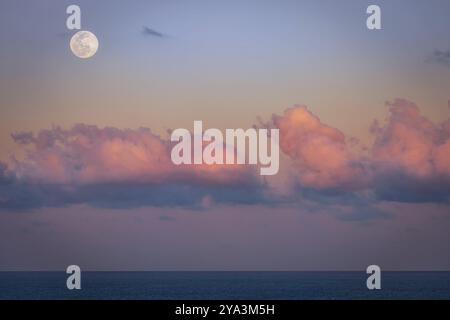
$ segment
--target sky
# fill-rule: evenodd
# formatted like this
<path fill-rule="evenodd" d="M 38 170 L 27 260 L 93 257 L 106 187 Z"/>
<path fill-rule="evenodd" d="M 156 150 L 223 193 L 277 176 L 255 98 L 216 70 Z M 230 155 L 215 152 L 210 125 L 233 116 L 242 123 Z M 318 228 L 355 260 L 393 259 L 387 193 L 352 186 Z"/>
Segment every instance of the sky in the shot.
<path fill-rule="evenodd" d="M 450 2 L 443 0 L 419 1 L 312 0 L 256 1 L 105 1 L 7 0 L 0 2 L 0 222 L 0 270 L 64 270 L 68 264 L 76 264 L 85 270 L 362 270 L 374 263 L 387 270 L 450 270 L 450 40 L 448 36 Z M 170 131 L 177 128 L 193 129 L 193 120 L 201 120 L 208 129 L 267 127 L 280 129 L 280 174 L 263 179 L 253 167 L 217 166 L 175 167 L 170 160 Z M 73 56 L 68 44 L 75 31 L 66 29 L 66 6 L 77 3 L 81 9 L 81 27 L 96 34 L 101 47 L 93 58 L 83 60 Z M 382 30 L 368 30 L 366 9 L 371 3 L 381 6 Z"/>

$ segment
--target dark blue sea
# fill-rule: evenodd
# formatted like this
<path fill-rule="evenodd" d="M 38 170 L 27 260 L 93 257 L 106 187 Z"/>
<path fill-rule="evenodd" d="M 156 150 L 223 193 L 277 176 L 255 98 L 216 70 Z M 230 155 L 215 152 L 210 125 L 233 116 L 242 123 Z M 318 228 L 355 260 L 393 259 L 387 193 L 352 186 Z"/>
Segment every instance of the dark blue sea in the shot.
<path fill-rule="evenodd" d="M 382 272 L 382 290 L 369 291 L 366 287 L 367 275 L 363 272 L 83 272 L 81 279 L 82 289 L 69 291 L 66 287 L 67 275 L 63 272 L 0 272 L 0 299 L 150 299 L 165 300 L 190 299 L 236 300 L 243 299 L 261 300 L 344 299 L 450 299 L 450 272 Z"/>

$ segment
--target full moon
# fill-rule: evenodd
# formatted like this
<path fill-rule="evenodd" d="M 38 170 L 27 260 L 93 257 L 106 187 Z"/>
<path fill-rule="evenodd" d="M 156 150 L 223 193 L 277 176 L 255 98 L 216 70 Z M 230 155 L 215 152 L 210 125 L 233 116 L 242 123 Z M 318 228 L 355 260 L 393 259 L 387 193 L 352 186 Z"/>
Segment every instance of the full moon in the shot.
<path fill-rule="evenodd" d="M 99 45 L 98 39 L 94 34 L 89 31 L 80 31 L 73 35 L 70 41 L 70 48 L 74 55 L 80 58 L 85 59 L 89 58 L 95 55 L 98 49 Z"/>

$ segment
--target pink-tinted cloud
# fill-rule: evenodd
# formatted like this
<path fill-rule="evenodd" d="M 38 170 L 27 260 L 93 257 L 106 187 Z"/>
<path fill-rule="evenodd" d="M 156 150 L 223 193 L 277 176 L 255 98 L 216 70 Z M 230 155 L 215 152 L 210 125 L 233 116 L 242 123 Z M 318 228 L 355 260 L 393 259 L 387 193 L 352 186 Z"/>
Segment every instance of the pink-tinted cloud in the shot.
<path fill-rule="evenodd" d="M 170 143 L 146 129 L 142 128 L 137 130 L 109 128 L 101 128 L 81 124 L 67 130 L 56 127 L 49 130 L 42 130 L 35 135 L 31 133 L 12 134 L 13 139 L 26 150 L 25 155 L 19 159 L 14 158 L 8 166 L 0 163 L 0 209 L 13 210 L 27 210 L 42 207 L 57 207 L 83 203 L 101 207 L 116 208 L 151 206 L 179 206 L 191 208 L 206 208 L 209 203 L 243 204 L 262 203 L 266 201 L 263 197 L 263 189 L 255 168 L 247 166 L 223 165 L 175 166 L 170 159 Z"/>
<path fill-rule="evenodd" d="M 450 202 L 450 120 L 448 119 L 440 123 L 434 123 L 420 113 L 420 109 L 413 103 L 402 99 L 398 99 L 391 103 L 388 103 L 390 115 L 385 124 L 381 125 L 375 121 L 372 127 L 372 131 L 376 138 L 371 151 L 371 161 L 374 172 L 372 186 L 379 198 L 387 200 L 414 202 Z"/>
<path fill-rule="evenodd" d="M 325 124 L 304 106 L 296 106 L 285 111 L 283 116 L 273 116 L 273 124 L 280 129 L 280 144 L 281 150 L 293 160 L 294 166 L 293 170 L 298 173 L 301 185 L 320 189 L 325 188 L 345 187 L 348 188 L 361 188 L 366 182 L 367 172 L 360 157 L 352 153 L 347 143 L 345 135 L 340 131 Z"/>
<path fill-rule="evenodd" d="M 421 178 L 431 178 L 435 176 L 446 176 L 450 175 L 450 119 L 438 124 L 434 123 L 421 114 L 419 108 L 414 104 L 405 100 L 398 99 L 389 104 L 390 115 L 386 124 L 382 126 L 377 122 L 373 123 L 372 130 L 376 137 L 372 152 L 372 159 L 377 166 L 385 169 L 389 168 L 402 170 L 409 175 Z"/>
<path fill-rule="evenodd" d="M 170 158 L 170 146 L 169 142 L 152 133 L 150 129 L 142 128 L 135 130 L 128 129 L 102 128 L 80 124 L 67 131 L 57 127 L 50 130 L 42 130 L 35 136 L 30 133 L 12 134 L 13 139 L 18 143 L 28 147 L 25 159 L 13 161 L 13 170 L 18 178 L 39 183 L 68 184 L 86 184 L 124 182 L 145 183 L 159 183 L 187 181 L 194 183 L 206 183 L 227 184 L 242 183 L 252 179 L 251 172 L 248 167 L 219 165 L 205 166 L 174 166 Z"/>
<path fill-rule="evenodd" d="M 297 175 L 299 188 L 308 188 L 316 190 L 333 190 L 341 192 L 349 192 L 372 191 L 381 199 L 397 201 L 450 201 L 450 120 L 434 123 L 423 115 L 415 104 L 406 100 L 398 99 L 388 105 L 390 114 L 384 124 L 374 121 L 371 130 L 375 138 L 374 144 L 367 150 L 369 157 L 359 152 L 355 152 L 351 145 L 356 139 L 346 136 L 340 131 L 323 123 L 303 105 L 287 109 L 282 116 L 273 115 L 273 125 L 280 129 L 280 148 L 292 161 L 291 175 Z"/>
<path fill-rule="evenodd" d="M 28 208 L 86 203 L 98 206 L 121 207 L 148 206 L 186 206 L 208 208 L 217 204 L 276 204 L 287 203 L 297 205 L 301 199 L 327 206 L 353 208 L 360 212 L 365 211 L 367 216 L 377 216 L 379 211 L 375 205 L 381 200 L 404 202 L 450 202 L 450 119 L 437 124 L 423 116 L 416 104 L 400 99 L 388 104 L 390 115 L 384 123 L 375 122 L 370 129 L 374 136 L 374 144 L 362 153 L 355 150 L 352 146 L 357 139 L 345 136 L 341 131 L 324 123 L 304 106 L 297 106 L 287 109 L 283 115 L 273 115 L 270 125 L 280 130 L 280 148 L 289 161 L 283 161 L 284 170 L 293 181 L 285 184 L 292 192 L 278 194 L 271 184 L 261 178 L 253 166 L 226 165 L 174 166 L 170 158 L 171 142 L 154 134 L 148 129 L 132 130 L 79 125 L 67 130 L 56 127 L 49 130 L 43 130 L 34 135 L 30 133 L 13 134 L 13 139 L 26 149 L 25 157 L 15 159 L 7 166 L 0 163 L 0 208 Z"/>

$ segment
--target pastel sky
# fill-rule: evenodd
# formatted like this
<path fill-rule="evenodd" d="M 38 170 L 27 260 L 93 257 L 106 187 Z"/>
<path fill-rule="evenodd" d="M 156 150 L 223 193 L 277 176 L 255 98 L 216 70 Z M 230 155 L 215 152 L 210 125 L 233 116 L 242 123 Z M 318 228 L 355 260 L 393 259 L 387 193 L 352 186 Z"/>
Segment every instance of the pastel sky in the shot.
<path fill-rule="evenodd" d="M 450 270 L 450 37 L 450 1 L 283 0 L 197 1 L 108 1 L 6 0 L 0 2 L 0 228 L 0 270 L 62 270 L 71 263 L 92 270 L 364 270 L 369 263 L 393 270 Z M 169 130 L 177 128 L 192 129 L 194 120 L 202 120 L 206 128 L 244 128 L 269 126 L 280 130 L 281 168 L 277 177 L 261 178 L 253 167 L 225 166 L 174 167 L 170 160 Z M 69 41 L 74 32 L 66 29 L 66 6 L 77 3 L 82 9 L 82 29 L 95 33 L 101 45 L 92 59 L 80 60 L 70 52 Z M 382 10 L 382 30 L 371 31 L 366 28 L 367 5 L 378 4 Z"/>

